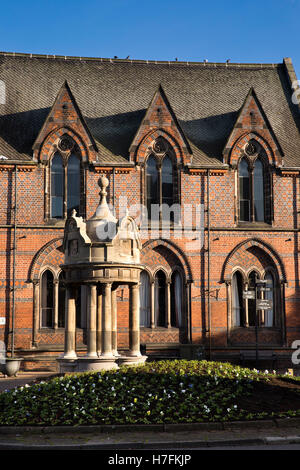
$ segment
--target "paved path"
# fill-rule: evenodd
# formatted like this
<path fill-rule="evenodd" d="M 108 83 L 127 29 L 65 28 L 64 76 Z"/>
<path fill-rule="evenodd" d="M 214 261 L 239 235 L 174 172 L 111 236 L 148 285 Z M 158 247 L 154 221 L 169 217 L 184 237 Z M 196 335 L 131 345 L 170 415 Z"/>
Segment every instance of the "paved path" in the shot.
<path fill-rule="evenodd" d="M 18 386 L 23 386 L 32 382 L 36 380 L 41 380 L 44 378 L 53 376 L 58 374 L 54 372 L 38 372 L 32 371 L 28 372 L 20 371 L 17 377 L 4 377 L 0 372 L 0 393 L 6 390 L 8 390 Z"/>

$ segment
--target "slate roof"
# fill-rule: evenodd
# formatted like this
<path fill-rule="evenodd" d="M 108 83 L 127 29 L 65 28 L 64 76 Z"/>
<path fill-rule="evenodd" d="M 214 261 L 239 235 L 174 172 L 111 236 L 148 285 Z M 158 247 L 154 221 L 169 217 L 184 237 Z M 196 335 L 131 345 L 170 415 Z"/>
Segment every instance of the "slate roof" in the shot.
<path fill-rule="evenodd" d="M 0 53 L 0 79 L 6 84 L 6 104 L 0 104 L 0 154 L 12 160 L 32 161 L 32 146 L 63 83 L 67 81 L 99 150 L 99 162 L 120 164 L 128 162 L 128 150 L 156 89 L 161 84 L 193 151 L 193 166 L 222 166 L 222 152 L 249 89 L 253 87 L 284 154 L 284 166 L 289 167 L 300 167 L 300 117 L 299 108 L 291 102 L 292 92 L 285 64 L 227 64 L 140 61 L 41 56 L 26 54 L 15 55 L 7 53 Z"/>

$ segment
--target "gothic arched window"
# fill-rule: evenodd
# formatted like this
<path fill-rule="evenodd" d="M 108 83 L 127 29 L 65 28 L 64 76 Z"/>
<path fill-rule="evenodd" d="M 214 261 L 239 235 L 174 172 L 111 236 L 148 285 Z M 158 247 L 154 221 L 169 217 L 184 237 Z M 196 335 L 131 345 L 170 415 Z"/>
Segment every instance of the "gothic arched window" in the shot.
<path fill-rule="evenodd" d="M 263 148 L 255 141 L 250 141 L 245 150 L 245 156 L 242 157 L 238 166 L 239 192 L 239 222 L 250 222 L 271 223 L 271 183 L 270 172 L 266 164 L 267 160 L 266 154 Z"/>
<path fill-rule="evenodd" d="M 144 270 L 141 274 L 140 281 L 140 326 L 143 327 L 150 327 L 151 318 L 150 305 L 150 283 L 149 274 L 145 271 Z"/>
<path fill-rule="evenodd" d="M 232 300 L 233 326 L 243 326 L 244 324 L 245 315 L 243 297 L 243 290 L 244 286 L 242 274 L 238 270 L 233 274 L 232 283 Z"/>
<path fill-rule="evenodd" d="M 166 327 L 166 277 L 165 273 L 161 270 L 156 273 L 155 280 L 155 325 L 159 327 Z"/>
<path fill-rule="evenodd" d="M 41 282 L 41 293 L 42 291 L 41 300 L 41 324 L 40 322 L 42 328 L 53 328 L 54 324 L 54 282 L 53 284 L 54 279 L 53 275 L 51 271 L 47 269 L 42 275 Z"/>
<path fill-rule="evenodd" d="M 171 282 L 171 326 L 179 328 L 183 326 L 183 314 L 182 316 L 183 308 L 183 285 L 182 278 L 181 274 L 177 271 L 172 273 Z"/>
<path fill-rule="evenodd" d="M 81 166 L 81 161 L 79 155 L 79 150 L 70 138 L 64 137 L 58 145 L 58 149 L 52 158 L 50 164 L 50 218 L 59 219 L 64 219 L 75 209 L 78 215 L 82 214 L 83 210 L 83 204 L 81 200 L 81 181 L 82 177 Z"/>
<path fill-rule="evenodd" d="M 170 221 L 178 221 L 179 217 L 176 207 L 172 207 L 175 203 L 179 202 L 178 191 L 177 171 L 175 169 L 174 163 L 176 160 L 174 151 L 168 142 L 160 136 L 153 144 L 151 148 L 151 152 L 146 163 L 146 199 L 148 214 L 148 218 L 154 220 L 162 220 L 166 221 L 170 216 Z"/>

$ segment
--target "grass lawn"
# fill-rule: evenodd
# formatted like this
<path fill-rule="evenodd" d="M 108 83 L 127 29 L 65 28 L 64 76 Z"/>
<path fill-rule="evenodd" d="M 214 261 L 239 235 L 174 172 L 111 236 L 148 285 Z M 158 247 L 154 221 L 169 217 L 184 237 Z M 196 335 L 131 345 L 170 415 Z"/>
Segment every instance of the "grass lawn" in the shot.
<path fill-rule="evenodd" d="M 68 425 L 91 424 L 135 424 L 186 423 L 261 419 L 273 417 L 296 416 L 300 415 L 300 381 L 270 373 L 247 369 L 229 364 L 216 362 L 175 360 L 169 361 L 150 362 L 138 367 L 124 367 L 115 371 L 76 374 L 54 378 L 4 392 L 0 396 L 0 425 Z"/>

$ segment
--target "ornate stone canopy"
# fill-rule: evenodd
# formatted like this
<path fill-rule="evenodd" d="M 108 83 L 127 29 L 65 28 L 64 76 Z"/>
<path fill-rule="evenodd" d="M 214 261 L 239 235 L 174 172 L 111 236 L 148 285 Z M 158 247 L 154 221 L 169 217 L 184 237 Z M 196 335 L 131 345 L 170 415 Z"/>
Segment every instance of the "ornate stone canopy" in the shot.
<path fill-rule="evenodd" d="M 128 214 L 119 220 L 114 217 L 109 208 L 106 200 L 108 181 L 103 175 L 99 180 L 100 192 L 100 202 L 93 216 L 85 223 L 81 217 L 77 217 L 75 209 L 68 219 L 65 226 L 63 247 L 65 258 L 62 268 L 65 272 L 66 292 L 66 310 L 65 345 L 63 357 L 59 359 L 61 371 L 78 371 L 117 368 L 119 363 L 128 363 L 135 364 L 143 362 L 146 358 L 140 354 L 139 309 L 139 286 L 140 274 L 144 267 L 140 263 L 140 256 L 141 246 L 138 228 L 134 220 Z M 130 297 L 129 326 L 129 350 L 127 356 L 120 356 L 117 349 L 117 311 L 116 290 L 119 285 L 129 285 Z M 75 291 L 82 285 L 86 285 L 88 289 L 87 330 L 87 354 L 83 357 L 77 357 L 75 339 L 75 319 L 76 315 L 75 302 Z"/>

